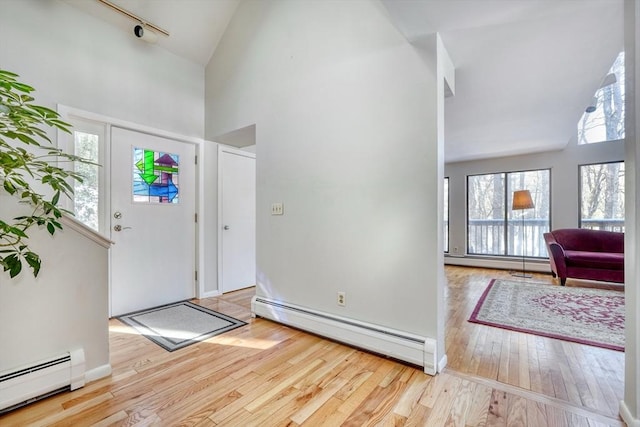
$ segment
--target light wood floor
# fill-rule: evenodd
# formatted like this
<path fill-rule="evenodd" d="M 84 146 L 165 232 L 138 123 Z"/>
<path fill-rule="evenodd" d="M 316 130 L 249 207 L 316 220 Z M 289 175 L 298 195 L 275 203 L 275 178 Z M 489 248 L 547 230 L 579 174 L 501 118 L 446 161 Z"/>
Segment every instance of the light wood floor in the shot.
<path fill-rule="evenodd" d="M 617 415 L 623 389 L 623 353 L 488 327 L 467 322 L 472 309 L 491 278 L 510 277 L 506 271 L 447 267 L 447 350 L 449 364 L 445 372 L 433 377 L 424 374 L 420 369 L 380 357 L 265 320 L 250 318 L 251 289 L 195 302 L 245 321 L 248 325 L 202 343 L 169 353 L 116 320 L 109 321 L 113 376 L 89 384 L 79 390 L 55 396 L 0 417 L 0 426 L 50 425 L 61 426 L 117 425 L 122 426 L 160 425 L 165 426 L 361 426 L 365 425 L 402 426 L 623 426 Z M 533 280 L 551 282 L 551 276 L 537 275 Z"/>

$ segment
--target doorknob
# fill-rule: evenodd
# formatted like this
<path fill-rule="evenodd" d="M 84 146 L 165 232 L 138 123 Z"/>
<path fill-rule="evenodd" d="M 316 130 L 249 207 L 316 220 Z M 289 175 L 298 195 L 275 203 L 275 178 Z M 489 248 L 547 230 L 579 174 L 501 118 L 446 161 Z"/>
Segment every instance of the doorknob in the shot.
<path fill-rule="evenodd" d="M 119 224 L 117 224 L 113 227 L 114 231 L 119 232 L 123 230 L 130 229 L 132 229 L 132 227 L 123 227 Z"/>
<path fill-rule="evenodd" d="M 227 225 L 226 225 L 222 228 L 225 230 L 229 230 L 231 228 Z"/>

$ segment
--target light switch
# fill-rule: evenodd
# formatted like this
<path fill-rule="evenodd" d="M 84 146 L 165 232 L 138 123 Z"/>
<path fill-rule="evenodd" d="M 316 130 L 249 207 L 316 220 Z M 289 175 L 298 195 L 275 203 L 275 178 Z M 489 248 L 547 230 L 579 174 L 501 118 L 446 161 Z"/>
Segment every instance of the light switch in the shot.
<path fill-rule="evenodd" d="M 271 206 L 271 214 L 274 215 L 283 215 L 284 213 L 283 203 L 273 203 Z"/>

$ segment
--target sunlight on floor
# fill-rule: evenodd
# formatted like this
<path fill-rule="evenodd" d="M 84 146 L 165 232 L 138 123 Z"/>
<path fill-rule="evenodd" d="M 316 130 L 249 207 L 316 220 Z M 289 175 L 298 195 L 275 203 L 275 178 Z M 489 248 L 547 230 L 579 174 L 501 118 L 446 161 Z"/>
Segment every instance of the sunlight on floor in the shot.
<path fill-rule="evenodd" d="M 235 336 L 230 336 L 219 335 L 210 338 L 202 342 L 221 345 L 257 349 L 263 350 L 268 349 L 280 343 L 279 341 L 253 338 L 242 338 Z M 119 325 L 109 325 L 109 332 L 136 335 L 141 335 L 139 332 L 130 327 Z M 179 339 L 191 339 L 192 333 L 188 333 L 183 331 L 170 331 L 171 335 L 167 334 L 163 336 Z"/>

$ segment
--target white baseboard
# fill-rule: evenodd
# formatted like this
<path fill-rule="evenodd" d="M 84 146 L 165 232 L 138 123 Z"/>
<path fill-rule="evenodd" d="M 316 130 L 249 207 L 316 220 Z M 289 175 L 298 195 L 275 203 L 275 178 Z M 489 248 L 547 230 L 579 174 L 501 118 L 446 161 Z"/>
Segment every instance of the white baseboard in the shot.
<path fill-rule="evenodd" d="M 476 257 L 469 257 L 448 255 L 444 257 L 444 265 L 452 265 L 474 267 L 522 271 L 522 260 L 501 260 L 492 258 Z M 525 264 L 526 271 L 544 273 L 551 273 L 550 267 L 548 262 L 532 261 L 527 260 Z"/>
<path fill-rule="evenodd" d="M 366 322 L 359 321 L 290 304 L 273 300 L 265 297 L 254 296 L 252 300 L 252 315 L 262 317 L 326 337 L 357 347 L 404 361 L 423 367 L 425 374 L 434 375 L 440 370 L 436 360 L 436 340 Z M 439 362 L 446 364 L 446 356 Z"/>
<path fill-rule="evenodd" d="M 619 411 L 620 415 L 623 420 L 627 425 L 627 427 L 640 427 L 640 419 L 633 416 L 630 411 L 625 402 L 621 400 L 620 407 Z"/>
<path fill-rule="evenodd" d="M 440 359 L 440 360 L 438 364 L 438 372 L 442 372 L 446 366 L 448 362 L 448 358 L 446 354 Z"/>
<path fill-rule="evenodd" d="M 85 383 L 97 380 L 108 376 L 112 374 L 112 369 L 110 364 L 106 364 L 93 369 L 89 370 L 85 372 Z"/>
<path fill-rule="evenodd" d="M 204 291 L 198 298 L 200 299 L 205 298 L 216 297 L 221 295 L 221 294 L 218 290 L 214 290 L 212 291 Z"/>

